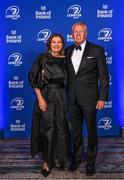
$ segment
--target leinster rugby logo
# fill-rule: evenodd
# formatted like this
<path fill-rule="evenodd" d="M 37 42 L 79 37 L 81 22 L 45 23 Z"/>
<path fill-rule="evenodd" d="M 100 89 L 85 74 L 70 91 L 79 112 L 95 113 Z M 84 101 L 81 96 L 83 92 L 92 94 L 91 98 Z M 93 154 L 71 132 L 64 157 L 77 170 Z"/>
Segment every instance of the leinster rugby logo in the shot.
<path fill-rule="evenodd" d="M 22 63 L 21 58 L 22 60 L 22 55 L 19 53 L 15 53 L 11 54 L 8 58 L 8 63 L 9 65 L 20 66 Z"/>
<path fill-rule="evenodd" d="M 22 110 L 24 107 L 23 103 L 24 105 L 24 100 L 20 97 L 16 97 L 18 98 L 15 98 L 11 101 L 10 106 L 11 109 Z"/>
<path fill-rule="evenodd" d="M 8 18 L 9 18 L 13 20 L 18 20 L 16 19 L 20 18 L 19 11 L 19 7 L 17 6 L 11 6 L 6 9 L 6 13 L 5 17 Z"/>
<path fill-rule="evenodd" d="M 98 126 L 98 128 L 104 128 L 102 129 L 107 130 L 111 128 L 112 128 L 111 122 L 112 122 L 111 118 L 107 117 L 103 117 L 105 118 L 100 119 Z"/>
<path fill-rule="evenodd" d="M 37 41 L 41 41 L 45 43 L 46 43 L 51 34 L 51 31 L 48 29 L 44 29 L 40 31 L 37 35 Z"/>
<path fill-rule="evenodd" d="M 69 7 L 67 11 L 67 17 L 72 18 L 76 18 L 77 19 L 82 16 L 81 13 L 81 6 L 79 5 L 73 5 Z"/>
<path fill-rule="evenodd" d="M 112 40 L 111 33 L 112 35 L 112 30 L 109 28 L 103 28 L 105 29 L 101 29 L 98 34 L 98 40 L 108 41 Z"/>
<path fill-rule="evenodd" d="M 112 76 L 113 75 L 109 74 L 109 85 L 112 85 Z"/>

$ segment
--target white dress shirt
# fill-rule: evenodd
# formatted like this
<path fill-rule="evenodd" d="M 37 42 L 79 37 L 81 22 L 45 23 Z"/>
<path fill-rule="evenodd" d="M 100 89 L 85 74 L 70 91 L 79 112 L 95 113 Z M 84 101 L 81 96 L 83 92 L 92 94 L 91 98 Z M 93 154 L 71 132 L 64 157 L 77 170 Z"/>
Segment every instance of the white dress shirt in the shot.
<path fill-rule="evenodd" d="M 74 48 L 71 58 L 74 69 L 76 74 L 77 74 L 81 61 L 84 51 L 85 46 L 86 44 L 86 40 L 79 46 L 81 46 L 81 50 L 77 49 L 79 50 L 77 50 Z"/>

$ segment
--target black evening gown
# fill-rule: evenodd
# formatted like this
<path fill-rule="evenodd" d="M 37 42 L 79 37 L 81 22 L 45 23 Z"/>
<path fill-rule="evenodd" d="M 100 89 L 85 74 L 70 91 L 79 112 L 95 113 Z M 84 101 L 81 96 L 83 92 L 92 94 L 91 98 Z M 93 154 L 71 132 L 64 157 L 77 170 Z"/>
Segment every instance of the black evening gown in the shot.
<path fill-rule="evenodd" d="M 40 54 L 36 59 L 30 71 L 29 76 L 29 80 L 32 87 L 41 89 L 42 93 L 42 95 L 47 103 L 47 110 L 46 112 L 42 112 L 39 108 L 37 98 L 34 107 L 32 124 L 31 147 L 31 152 L 32 156 L 34 156 L 39 153 L 42 152 L 44 160 L 48 163 L 50 163 L 57 159 L 58 160 L 62 163 L 66 163 L 68 158 L 68 136 L 69 138 L 68 129 L 68 125 L 66 116 L 67 112 L 66 95 L 65 91 L 67 79 L 66 66 L 66 58 L 64 57 L 60 58 L 51 56 L 46 59 L 44 67 L 45 71 L 45 78 L 44 82 L 39 82 L 43 80 L 39 80 L 39 75 L 38 75 L 41 71 L 43 64 L 42 57 L 43 59 L 43 54 Z"/>

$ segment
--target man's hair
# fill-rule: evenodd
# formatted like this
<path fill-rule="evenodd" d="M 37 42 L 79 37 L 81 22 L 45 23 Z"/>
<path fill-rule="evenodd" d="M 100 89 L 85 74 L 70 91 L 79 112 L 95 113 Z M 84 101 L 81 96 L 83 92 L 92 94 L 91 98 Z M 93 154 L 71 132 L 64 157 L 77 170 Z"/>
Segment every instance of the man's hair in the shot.
<path fill-rule="evenodd" d="M 77 22 L 73 24 L 72 27 L 72 33 L 76 25 L 79 25 L 84 26 L 86 31 L 87 31 L 87 25 L 83 22 Z"/>

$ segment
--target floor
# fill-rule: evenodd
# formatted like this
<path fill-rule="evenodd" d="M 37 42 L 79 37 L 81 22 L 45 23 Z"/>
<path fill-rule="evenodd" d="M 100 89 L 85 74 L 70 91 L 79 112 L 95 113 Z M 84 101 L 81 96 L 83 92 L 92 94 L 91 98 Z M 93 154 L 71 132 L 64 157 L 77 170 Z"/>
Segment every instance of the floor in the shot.
<path fill-rule="evenodd" d="M 7 140 L 0 140 L 0 180 L 14 179 L 18 180 L 22 179 L 26 180 L 27 179 L 53 179 L 51 180 L 58 179 L 70 180 L 77 179 L 124 179 L 124 138 L 118 137 L 99 137 L 99 143 L 98 154 L 96 162 L 96 173 L 92 176 L 89 178 L 85 175 L 86 153 L 86 145 L 87 139 L 85 139 L 84 147 L 84 154 L 83 161 L 79 168 L 74 172 L 73 173 L 66 171 L 62 171 L 55 169 L 57 168 L 52 169 L 50 175 L 46 178 L 43 177 L 40 172 L 40 169 L 42 161 L 43 160 L 38 157 L 32 158 L 30 154 L 30 141 L 29 139 Z"/>

